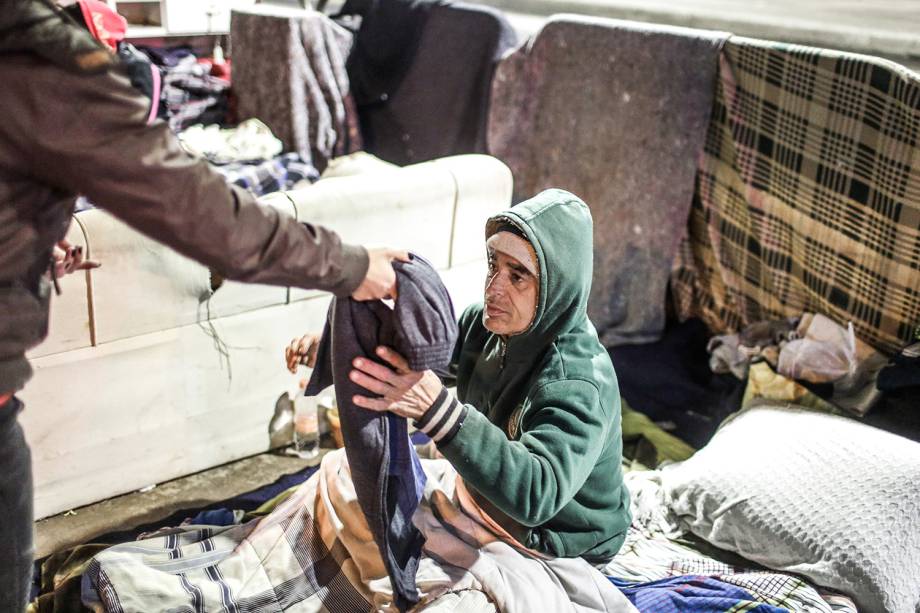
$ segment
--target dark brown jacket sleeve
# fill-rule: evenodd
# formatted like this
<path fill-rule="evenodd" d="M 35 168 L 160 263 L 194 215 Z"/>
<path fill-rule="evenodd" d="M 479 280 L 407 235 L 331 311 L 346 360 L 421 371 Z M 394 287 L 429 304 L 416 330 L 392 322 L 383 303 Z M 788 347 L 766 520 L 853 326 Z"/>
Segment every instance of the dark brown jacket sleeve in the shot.
<path fill-rule="evenodd" d="M 218 271 L 228 279 L 325 290 L 340 296 L 351 294 L 362 281 L 369 265 L 365 248 L 343 244 L 337 234 L 325 228 L 299 222 L 273 208 L 259 205 L 247 191 L 231 186 L 203 160 L 187 154 L 162 120 L 145 126 L 150 102 L 131 87 L 127 78 L 118 68 L 93 76 L 71 74 L 44 62 L 36 62 L 14 85 L 22 90 L 21 107 L 7 112 L 24 114 L 17 123 L 25 128 L 21 141 L 37 178 L 60 189 L 81 194 L 141 232 Z"/>

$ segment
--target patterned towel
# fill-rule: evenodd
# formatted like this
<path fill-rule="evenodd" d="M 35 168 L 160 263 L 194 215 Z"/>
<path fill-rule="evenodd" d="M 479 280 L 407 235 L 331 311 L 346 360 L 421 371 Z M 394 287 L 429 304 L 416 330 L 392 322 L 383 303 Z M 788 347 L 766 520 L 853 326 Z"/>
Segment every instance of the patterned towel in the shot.
<path fill-rule="evenodd" d="M 887 60 L 813 48 L 733 37 L 723 47 L 713 112 L 697 176 L 696 196 L 690 215 L 689 237 L 683 242 L 671 278 L 677 310 L 682 320 L 698 315 L 716 332 L 735 330 L 754 322 L 815 311 L 841 322 L 852 321 L 860 337 L 880 349 L 893 350 L 909 339 L 920 312 L 920 75 Z"/>

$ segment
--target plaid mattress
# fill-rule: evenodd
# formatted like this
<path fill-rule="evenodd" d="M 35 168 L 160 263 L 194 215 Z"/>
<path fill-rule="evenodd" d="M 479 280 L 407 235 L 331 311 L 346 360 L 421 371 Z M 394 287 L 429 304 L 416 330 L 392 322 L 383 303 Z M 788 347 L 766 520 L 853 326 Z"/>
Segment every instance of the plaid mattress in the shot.
<path fill-rule="evenodd" d="M 852 321 L 860 337 L 880 349 L 892 350 L 910 338 L 920 313 L 920 75 L 886 60 L 820 49 L 734 37 L 727 42 L 720 57 L 720 74 L 704 151 L 700 161 L 687 239 L 682 244 L 670 281 L 679 318 L 702 317 L 714 332 L 733 331 L 752 322 L 815 311 L 841 322 Z"/>

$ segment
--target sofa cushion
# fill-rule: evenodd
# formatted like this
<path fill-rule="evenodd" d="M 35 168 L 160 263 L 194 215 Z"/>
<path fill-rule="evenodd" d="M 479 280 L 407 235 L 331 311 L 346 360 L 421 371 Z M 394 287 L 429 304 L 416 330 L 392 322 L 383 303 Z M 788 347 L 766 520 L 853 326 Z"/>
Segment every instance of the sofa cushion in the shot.
<path fill-rule="evenodd" d="M 454 181 L 448 171 L 427 163 L 404 168 L 396 168 L 393 172 L 345 176 L 322 179 L 309 187 L 284 193 L 294 204 L 298 220 L 326 226 L 338 232 L 344 242 L 409 249 L 417 252 L 439 269 L 448 266 L 452 219 L 456 189 Z M 292 288 L 290 300 L 295 301 L 318 293 L 314 291 Z"/>
<path fill-rule="evenodd" d="M 91 256 L 102 263 L 101 267 L 91 272 L 91 291 L 97 344 L 203 321 L 207 318 L 206 302 L 211 293 L 209 272 L 207 268 L 179 254 L 170 248 L 139 233 L 100 209 L 90 209 L 76 215 L 85 229 Z"/>

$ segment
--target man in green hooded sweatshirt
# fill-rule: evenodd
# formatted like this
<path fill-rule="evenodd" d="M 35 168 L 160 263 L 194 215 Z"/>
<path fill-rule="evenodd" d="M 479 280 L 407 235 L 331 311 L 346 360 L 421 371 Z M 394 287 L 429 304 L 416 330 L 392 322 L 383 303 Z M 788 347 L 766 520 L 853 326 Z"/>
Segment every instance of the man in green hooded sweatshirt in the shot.
<path fill-rule="evenodd" d="M 435 442 L 439 451 L 449 460 L 482 510 L 510 535 L 529 548 L 558 557 L 582 557 L 595 564 L 611 559 L 621 547 L 630 523 L 629 496 L 623 481 L 620 400 L 614 368 L 586 312 L 593 268 L 592 221 L 587 204 L 568 192 L 553 188 L 490 219 L 485 226 L 489 269 L 482 303 L 469 306 L 460 319 L 460 334 L 451 365 L 457 384 L 456 398 L 448 394 L 443 382 L 431 371 L 413 373 L 395 351 L 381 346 L 376 353 L 393 368 L 357 358 L 350 378 L 381 398 L 355 396 L 354 403 L 368 409 L 393 412 L 410 419 Z M 307 351 L 308 341 L 299 352 L 295 342 L 289 350 L 289 364 Z"/>

